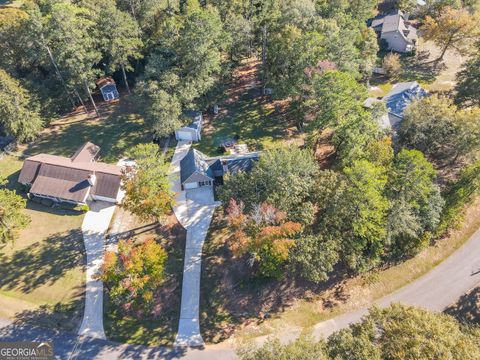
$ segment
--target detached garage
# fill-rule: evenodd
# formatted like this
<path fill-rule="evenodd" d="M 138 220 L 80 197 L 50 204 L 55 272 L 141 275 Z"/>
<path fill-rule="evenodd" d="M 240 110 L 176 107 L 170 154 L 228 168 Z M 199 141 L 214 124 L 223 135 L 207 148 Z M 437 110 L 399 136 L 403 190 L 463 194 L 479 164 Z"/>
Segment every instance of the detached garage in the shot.
<path fill-rule="evenodd" d="M 177 140 L 182 141 L 201 141 L 201 133 L 203 118 L 201 112 L 195 111 L 188 111 L 184 113 L 184 117 L 190 119 L 191 123 L 190 124 L 179 129 L 175 131 L 175 136 Z"/>

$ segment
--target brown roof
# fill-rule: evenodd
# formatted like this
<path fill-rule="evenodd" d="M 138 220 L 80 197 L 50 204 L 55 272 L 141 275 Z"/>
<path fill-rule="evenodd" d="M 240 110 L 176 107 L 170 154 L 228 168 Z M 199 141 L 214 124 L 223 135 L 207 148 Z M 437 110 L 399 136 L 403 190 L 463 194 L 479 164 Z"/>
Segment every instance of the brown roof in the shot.
<path fill-rule="evenodd" d="M 115 82 L 112 77 L 103 77 L 105 78 L 101 78 L 96 81 L 96 84 L 98 87 L 100 89 L 105 86 L 111 84 L 115 84 Z"/>
<path fill-rule="evenodd" d="M 30 190 L 31 193 L 45 196 L 49 196 L 77 202 L 85 202 L 89 189 L 89 182 L 86 180 L 80 182 L 70 181 L 63 179 L 52 178 L 50 177 L 38 176 L 35 180 L 31 189 Z"/>
<path fill-rule="evenodd" d="M 87 142 L 75 152 L 71 159 L 74 162 L 89 162 L 93 161 L 98 154 L 100 150 L 100 147 L 90 142 Z"/>
<path fill-rule="evenodd" d="M 42 195 L 55 197 L 78 202 L 83 202 L 91 189 L 91 194 L 115 199 L 120 188 L 121 174 L 121 168 L 117 166 L 98 162 L 94 162 L 92 157 L 97 156 L 99 147 L 91 143 L 86 143 L 70 158 L 46 154 L 41 154 L 30 157 L 25 160 L 19 178 L 19 182 L 26 184 L 33 184 L 30 192 Z M 87 180 L 93 175 L 97 178 L 92 188 Z"/>
<path fill-rule="evenodd" d="M 116 198 L 120 187 L 120 183 L 121 179 L 120 176 L 110 174 L 102 173 L 96 173 L 96 181 L 91 191 L 92 195 L 95 195 L 110 198 Z"/>

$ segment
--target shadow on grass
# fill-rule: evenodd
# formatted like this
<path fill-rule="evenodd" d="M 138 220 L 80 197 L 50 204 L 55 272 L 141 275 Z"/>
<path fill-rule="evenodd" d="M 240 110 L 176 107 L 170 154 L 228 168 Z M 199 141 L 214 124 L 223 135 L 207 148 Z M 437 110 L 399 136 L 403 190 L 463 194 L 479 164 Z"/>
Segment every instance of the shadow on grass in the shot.
<path fill-rule="evenodd" d="M 148 136 L 148 128 L 140 117 L 130 112 L 128 103 L 123 103 L 114 108 L 101 119 L 87 119 L 80 121 L 52 126 L 47 134 L 45 134 L 32 144 L 25 152 L 26 156 L 43 153 L 70 157 L 85 141 L 90 141 L 101 147 L 101 161 L 116 163 L 125 153 L 128 149 L 143 141 L 147 140 Z"/>
<path fill-rule="evenodd" d="M 138 344 L 150 346 L 169 346 L 173 345 L 178 328 L 180 313 L 182 280 L 183 274 L 184 251 L 186 232 L 180 225 L 167 229 L 157 224 L 153 224 L 158 237 L 157 241 L 164 247 L 168 254 L 165 270 L 165 280 L 154 294 L 155 302 L 151 313 L 142 318 L 124 314 L 119 307 L 111 301 L 105 287 L 104 318 L 105 330 L 107 337 L 115 341 L 133 344 Z"/>
<path fill-rule="evenodd" d="M 27 247 L 16 252 L 10 257 L 0 254 L 0 288 L 7 290 L 19 290 L 25 293 L 29 293 L 39 286 L 46 284 L 52 284 L 63 277 L 66 272 L 77 267 L 85 264 L 85 255 L 81 229 L 75 229 L 64 233 L 57 233 L 43 240 L 41 244 L 35 243 Z M 45 208 L 45 211 L 54 211 L 54 209 Z"/>
<path fill-rule="evenodd" d="M 47 328 L 76 332 L 80 325 L 83 318 L 84 305 L 85 301 L 85 291 L 84 287 L 79 287 L 77 290 L 77 296 L 72 300 L 68 302 L 59 302 L 53 305 L 47 304 L 41 305 L 38 309 L 32 310 L 26 310 L 19 313 L 15 314 L 15 321 L 17 324 L 26 323 Z"/>
<path fill-rule="evenodd" d="M 480 324 L 480 287 L 476 287 L 468 293 L 464 295 L 454 304 L 445 309 L 445 313 L 455 317 L 461 322 L 467 324 Z"/>

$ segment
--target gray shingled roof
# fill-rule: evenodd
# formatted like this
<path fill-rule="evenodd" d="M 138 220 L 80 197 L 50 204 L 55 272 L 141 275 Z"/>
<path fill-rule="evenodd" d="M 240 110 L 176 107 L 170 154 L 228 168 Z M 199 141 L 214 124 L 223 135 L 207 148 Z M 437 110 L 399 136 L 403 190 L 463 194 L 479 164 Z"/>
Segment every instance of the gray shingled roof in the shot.
<path fill-rule="evenodd" d="M 212 178 L 211 171 L 209 175 L 209 165 L 207 162 L 207 158 L 204 154 L 197 150 L 191 148 L 186 155 L 180 162 L 181 183 L 183 183 L 196 172 L 198 172 L 208 176 Z"/>

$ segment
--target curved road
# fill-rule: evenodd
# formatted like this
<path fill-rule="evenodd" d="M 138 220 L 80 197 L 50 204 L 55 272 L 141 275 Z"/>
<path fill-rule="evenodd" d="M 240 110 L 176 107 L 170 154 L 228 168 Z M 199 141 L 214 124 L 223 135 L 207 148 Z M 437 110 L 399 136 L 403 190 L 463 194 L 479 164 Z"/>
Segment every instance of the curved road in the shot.
<path fill-rule="evenodd" d="M 73 334 L 60 333 L 27 325 L 18 325 L 0 321 L 0 341 L 26 341 L 30 340 L 43 341 L 53 341 L 55 345 L 55 352 L 59 359 L 172 359 L 178 358 L 196 360 L 217 360 L 232 359 L 235 355 L 232 344 L 228 343 L 206 347 L 202 350 L 170 349 L 118 344 L 108 341 L 77 336 Z M 436 311 L 441 311 L 471 289 L 480 283 L 480 229 L 458 250 L 447 259 L 431 271 L 422 277 L 392 294 L 380 299 L 375 303 L 381 306 L 386 306 L 392 302 L 398 302 L 417 306 Z M 314 336 L 327 336 L 333 332 L 346 327 L 350 324 L 359 320 L 368 310 L 366 308 L 348 313 L 318 324 L 314 328 Z M 279 334 L 283 341 L 297 337 L 297 333 Z M 265 338 L 259 338 L 258 342 L 262 342 Z"/>

